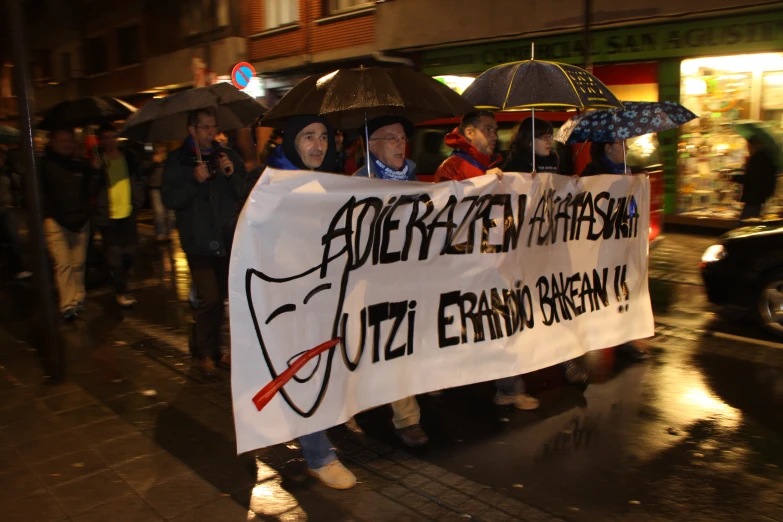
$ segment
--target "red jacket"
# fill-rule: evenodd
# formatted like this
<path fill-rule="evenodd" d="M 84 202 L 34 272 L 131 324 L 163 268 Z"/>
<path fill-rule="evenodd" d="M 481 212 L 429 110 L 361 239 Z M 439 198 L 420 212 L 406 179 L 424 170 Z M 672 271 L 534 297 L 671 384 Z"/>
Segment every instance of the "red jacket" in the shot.
<path fill-rule="evenodd" d="M 438 182 L 455 180 L 458 181 L 468 179 L 485 174 L 487 170 L 498 165 L 502 159 L 500 155 L 489 155 L 479 152 L 456 128 L 447 134 L 444 141 L 447 146 L 460 151 L 468 155 L 485 169 L 482 169 L 474 165 L 465 158 L 455 155 L 450 156 L 440 165 L 435 174 L 435 181 Z"/>

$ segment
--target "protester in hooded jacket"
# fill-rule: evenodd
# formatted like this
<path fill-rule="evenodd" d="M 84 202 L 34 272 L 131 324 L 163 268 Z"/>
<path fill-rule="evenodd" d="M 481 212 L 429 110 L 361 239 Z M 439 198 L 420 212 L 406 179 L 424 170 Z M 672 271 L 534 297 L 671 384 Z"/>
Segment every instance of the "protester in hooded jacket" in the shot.
<path fill-rule="evenodd" d="M 188 137 L 180 148 L 171 152 L 165 162 L 162 190 L 163 203 L 167 208 L 175 210 L 181 246 L 185 253 L 199 302 L 194 312 L 194 324 L 192 334 L 192 353 L 197 359 L 202 372 L 207 375 L 215 374 L 215 364 L 230 367 L 230 354 L 221 354 L 220 339 L 225 312 L 224 302 L 228 295 L 228 273 L 231 244 L 245 184 L 245 164 L 234 151 L 216 144 L 215 139 L 219 127 L 215 109 L 204 109 L 190 113 L 188 120 Z M 203 162 L 198 162 L 198 152 Z"/>
<path fill-rule="evenodd" d="M 506 172 L 530 173 L 534 171 L 541 173 L 545 172 L 554 174 L 559 173 L 560 160 L 553 147 L 553 128 L 550 122 L 535 117 L 535 139 L 533 139 L 533 118 L 527 118 L 521 122 L 511 141 L 508 159 L 502 168 Z M 536 158 L 534 167 L 532 158 L 534 149 Z"/>
<path fill-rule="evenodd" d="M 628 148 L 624 140 L 620 142 L 592 142 L 590 149 L 590 153 L 591 161 L 583 170 L 579 177 L 584 177 L 602 174 L 629 174 L 632 172 L 626 167 L 625 154 Z"/>
<path fill-rule="evenodd" d="M 285 124 L 282 146 L 277 147 L 272 155 L 268 158 L 267 167 L 284 170 L 297 170 L 329 172 L 335 159 L 334 130 L 323 117 L 303 115 L 290 118 Z M 356 485 L 356 477 L 339 460 L 324 430 L 298 438 L 298 440 L 310 474 L 327 486 L 336 489 L 348 489 Z"/>
<path fill-rule="evenodd" d="M 486 174 L 493 174 L 502 179 L 502 172 L 497 166 L 502 162 L 502 156 L 493 153 L 498 139 L 497 133 L 498 127 L 493 114 L 487 111 L 475 111 L 464 115 L 459 126 L 445 136 L 445 144 L 455 150 L 440 166 L 435 173 L 435 182 L 450 181 L 459 181 Z"/>

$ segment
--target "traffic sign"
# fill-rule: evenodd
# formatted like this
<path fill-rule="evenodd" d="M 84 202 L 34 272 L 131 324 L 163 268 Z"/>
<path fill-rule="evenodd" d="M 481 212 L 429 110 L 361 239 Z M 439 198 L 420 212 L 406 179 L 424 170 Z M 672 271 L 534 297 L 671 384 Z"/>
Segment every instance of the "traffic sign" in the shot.
<path fill-rule="evenodd" d="M 234 66 L 231 76 L 233 85 L 239 89 L 242 90 L 246 88 L 256 73 L 252 65 L 246 62 L 240 62 Z"/>

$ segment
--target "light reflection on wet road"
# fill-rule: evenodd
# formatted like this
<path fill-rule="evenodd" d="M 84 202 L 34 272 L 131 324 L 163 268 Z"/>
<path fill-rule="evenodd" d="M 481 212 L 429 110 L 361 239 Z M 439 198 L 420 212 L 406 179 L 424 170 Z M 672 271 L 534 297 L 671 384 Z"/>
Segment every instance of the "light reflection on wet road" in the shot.
<path fill-rule="evenodd" d="M 611 350 L 590 353 L 583 359 L 592 371 L 592 381 L 585 389 L 566 384 L 559 368 L 546 369 L 526 377 L 530 391 L 541 399 L 542 409 L 529 413 L 493 406 L 491 382 L 445 391 L 440 397 L 420 396 L 424 424 L 432 442 L 412 454 L 569 520 L 676 520 L 713 521 L 745 520 L 780 509 L 783 481 L 779 466 L 783 466 L 783 350 L 747 345 L 701 334 L 705 329 L 776 341 L 754 324 L 726 318 L 707 302 L 698 277 L 698 260 L 703 250 L 715 240 L 672 235 L 651 255 L 651 275 L 663 277 L 650 282 L 657 322 L 684 328 L 659 328 L 650 361 L 634 365 Z M 163 278 L 163 285 L 143 289 L 135 316 L 154 324 L 182 325 L 189 316 L 187 299 L 190 283 L 186 259 L 175 245 L 160 246 L 139 268 L 142 276 Z M 360 414 L 358 421 L 370 436 L 404 448 L 394 437 L 387 407 Z M 252 495 L 269 510 L 290 513 L 284 492 L 276 482 L 262 482 Z"/>

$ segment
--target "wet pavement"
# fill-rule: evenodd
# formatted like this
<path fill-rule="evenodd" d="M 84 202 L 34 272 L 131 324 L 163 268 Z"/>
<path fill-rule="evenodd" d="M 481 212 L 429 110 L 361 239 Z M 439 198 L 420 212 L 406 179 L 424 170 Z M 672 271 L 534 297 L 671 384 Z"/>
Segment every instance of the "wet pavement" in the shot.
<path fill-rule="evenodd" d="M 189 274 L 184 256 L 175 244 L 155 245 L 146 234 L 133 282 L 140 306 L 125 313 L 114 304 L 100 267 L 89 272 L 90 289 L 85 317 L 61 328 L 69 354 L 68 383 L 47 386 L 34 357 L 37 342 L 34 293 L 25 285 L 5 285 L 0 291 L 0 498 L 5 520 L 131 520 L 374 520 L 511 520 L 546 521 L 783 520 L 783 344 L 752 322 L 713 307 L 706 300 L 697 269 L 702 251 L 716 240 L 668 233 L 650 255 L 651 294 L 656 315 L 656 337 L 648 342 L 653 356 L 643 363 L 632 363 L 613 350 L 596 351 L 583 357 L 592 374 L 588 386 L 567 385 L 559 368 L 549 368 L 525 377 L 530 391 L 542 401 L 539 411 L 524 412 L 492 405 L 493 385 L 484 383 L 418 397 L 431 444 L 413 451 L 394 438 L 389 408 L 378 408 L 356 416 L 366 435 L 357 435 L 339 426 L 330 433 L 344 460 L 362 481 L 352 492 L 330 491 L 308 477 L 296 446 L 292 443 L 236 457 L 228 372 L 206 382 L 191 368 L 187 352 Z"/>

